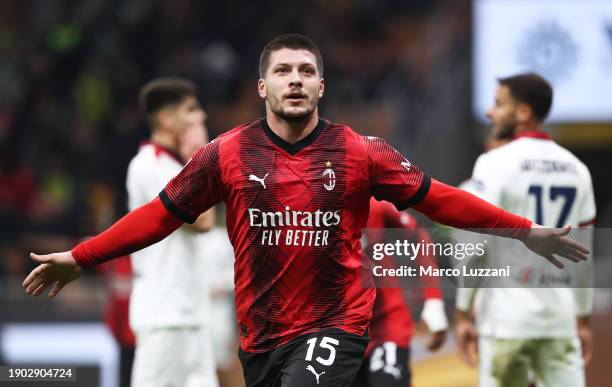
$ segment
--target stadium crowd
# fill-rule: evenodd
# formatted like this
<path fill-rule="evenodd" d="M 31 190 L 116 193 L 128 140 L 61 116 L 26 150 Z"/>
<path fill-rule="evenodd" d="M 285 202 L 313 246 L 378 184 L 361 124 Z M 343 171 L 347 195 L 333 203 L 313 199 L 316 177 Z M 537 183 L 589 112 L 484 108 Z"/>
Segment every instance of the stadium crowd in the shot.
<path fill-rule="evenodd" d="M 30 232 L 46 232 L 78 237 L 98 232 L 123 213 L 125 206 L 125 167 L 148 132 L 137 105 L 137 89 L 154 76 L 176 75 L 195 80 L 202 90 L 201 100 L 209 113 L 208 125 L 213 137 L 241 122 L 263 114 L 255 86 L 257 73 L 252 69 L 262 44 L 278 31 L 301 30 L 320 42 L 326 55 L 326 75 L 333 85 L 323 101 L 323 114 L 339 122 L 358 123 L 359 129 L 389 138 L 421 164 L 429 164 L 421 143 L 437 142 L 425 134 L 458 130 L 454 118 L 469 111 L 463 92 L 448 93 L 441 90 L 467 90 L 469 60 L 462 53 L 469 47 L 468 17 L 466 4 L 445 4 L 427 1 L 409 2 L 333 2 L 329 4 L 298 5 L 269 1 L 265 5 L 246 2 L 240 5 L 240 12 L 231 12 L 235 4 L 219 2 L 173 1 L 87 1 L 2 2 L 2 40 L 0 48 L 5 58 L 0 65 L 0 77 L 4 86 L 0 91 L 0 209 L 3 246 Z M 433 30 L 438 25 L 446 25 L 445 31 Z M 443 66 L 466 71 L 444 71 Z M 432 114 L 433 105 L 444 114 Z M 442 176 L 452 176 L 454 171 L 444 171 Z M 448 74 L 449 79 L 440 79 L 439 74 Z M 468 175 L 468 164 L 461 171 Z M 230 14 L 232 18 L 218 18 Z"/>

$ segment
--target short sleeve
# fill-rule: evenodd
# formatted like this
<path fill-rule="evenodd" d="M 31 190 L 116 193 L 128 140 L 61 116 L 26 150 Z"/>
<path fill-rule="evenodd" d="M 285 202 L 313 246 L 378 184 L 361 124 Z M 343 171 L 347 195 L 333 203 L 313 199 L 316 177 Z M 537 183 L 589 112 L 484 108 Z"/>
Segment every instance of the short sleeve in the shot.
<path fill-rule="evenodd" d="M 224 188 L 221 179 L 219 152 L 219 141 L 213 141 L 196 152 L 178 175 L 173 178 L 159 194 L 161 200 L 169 212 L 188 223 L 194 223 L 199 215 L 224 199 Z"/>
<path fill-rule="evenodd" d="M 499 163 L 493 162 L 487 156 L 487 154 L 483 154 L 476 161 L 471 178 L 462 188 L 488 202 L 494 205 L 500 206 L 501 201 L 501 197 L 505 174 L 500 172 L 501 167 Z"/>
<path fill-rule="evenodd" d="M 585 186 L 586 190 L 585 195 L 581 204 L 579 211 L 579 227 L 585 227 L 591 226 L 595 223 L 596 213 L 596 207 L 593 188 L 591 177 L 589 172 L 587 169 L 586 173 Z"/>
<path fill-rule="evenodd" d="M 126 186 L 128 194 L 128 206 L 131 211 L 145 204 L 157 196 L 162 188 L 181 170 L 181 165 L 178 161 L 175 163 L 156 163 L 154 169 L 151 163 L 146 163 L 139 160 L 131 163 L 128 169 L 127 176 Z"/>
<path fill-rule="evenodd" d="M 411 163 L 400 153 L 380 138 L 366 137 L 366 144 L 370 182 L 373 196 L 378 200 L 384 200 L 393 203 L 399 211 L 404 210 L 416 204 L 426 196 L 430 186 L 430 179 L 416 166 Z"/>

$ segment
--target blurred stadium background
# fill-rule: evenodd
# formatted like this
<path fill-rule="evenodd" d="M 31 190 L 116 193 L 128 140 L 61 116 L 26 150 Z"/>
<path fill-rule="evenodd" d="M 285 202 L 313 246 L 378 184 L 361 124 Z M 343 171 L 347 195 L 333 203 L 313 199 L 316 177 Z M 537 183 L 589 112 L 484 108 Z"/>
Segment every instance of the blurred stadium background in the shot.
<path fill-rule="evenodd" d="M 349 124 L 362 133 L 385 137 L 432 176 L 455 185 L 468 178 L 488 129 L 483 113 L 492 100 L 496 77 L 534 69 L 552 81 L 557 94 L 548 130 L 557 141 L 568 148 L 588 165 L 593 177 L 598 213 L 597 228 L 612 227 L 612 1 L 584 0 L 517 0 L 324 0 L 293 2 L 278 1 L 114 0 L 3 0 L 0 4 L 0 280 L 0 327 L 4 326 L 0 364 L 7 364 L 7 342 L 23 347 L 26 358 L 40 332 L 51 346 L 81 353 L 81 363 L 91 366 L 93 385 L 113 386 L 116 357 L 103 332 L 99 330 L 105 296 L 95 272 L 73 285 L 55 301 L 27 298 L 19 285 L 32 266 L 27 253 L 66 250 L 82 237 L 101 231 L 126 212 L 125 174 L 127 164 L 148 132 L 137 105 L 137 91 L 143 83 L 157 76 L 178 75 L 195 80 L 200 88 L 202 103 L 209 115 L 208 127 L 212 137 L 263 114 L 263 106 L 256 92 L 258 54 L 265 43 L 282 32 L 306 33 L 322 48 L 325 62 L 326 94 L 320 105 L 321 116 Z M 415 386 L 474 386 L 476 375 L 456 358 L 452 340 L 441 354 L 430 356 L 415 346 Z M 589 386 L 610 386 L 612 295 L 610 289 L 597 289 L 594 322 L 595 356 L 588 370 Z M 93 355 L 74 343 L 81 341 L 99 351 Z M 447 294 L 447 305 L 453 306 L 452 294 Z"/>

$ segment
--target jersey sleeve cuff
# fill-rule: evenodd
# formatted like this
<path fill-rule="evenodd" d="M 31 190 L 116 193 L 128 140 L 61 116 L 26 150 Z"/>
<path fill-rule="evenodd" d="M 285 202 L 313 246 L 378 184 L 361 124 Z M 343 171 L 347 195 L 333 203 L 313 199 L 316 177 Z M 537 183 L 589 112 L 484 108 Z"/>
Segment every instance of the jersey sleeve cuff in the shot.
<path fill-rule="evenodd" d="M 596 218 L 594 216 L 592 219 L 585 221 L 580 222 L 578 227 L 581 228 L 589 227 L 590 226 L 594 226 L 596 222 Z"/>
<path fill-rule="evenodd" d="M 396 204 L 395 205 L 398 210 L 401 211 L 405 210 L 415 205 L 425 198 L 425 197 L 429 191 L 431 184 L 431 180 L 429 176 L 423 174 L 423 178 L 421 184 L 418 190 L 406 201 Z"/>
<path fill-rule="evenodd" d="M 189 224 L 193 224 L 195 222 L 196 218 L 191 217 L 190 215 L 176 206 L 172 201 L 164 190 L 162 190 L 159 195 L 160 199 L 162 203 L 169 212 L 180 219 Z"/>
<path fill-rule="evenodd" d="M 72 255 L 77 264 L 83 268 L 89 268 L 94 266 L 98 263 L 91 253 L 88 254 L 85 247 L 85 242 L 80 242 L 76 247 L 71 250 Z"/>

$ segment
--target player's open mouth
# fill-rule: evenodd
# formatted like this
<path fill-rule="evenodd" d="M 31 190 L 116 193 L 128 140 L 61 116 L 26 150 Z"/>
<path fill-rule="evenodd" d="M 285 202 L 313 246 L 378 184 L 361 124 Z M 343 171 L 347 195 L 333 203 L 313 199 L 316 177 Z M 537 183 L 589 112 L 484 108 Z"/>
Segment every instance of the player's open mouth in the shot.
<path fill-rule="evenodd" d="M 301 93 L 294 93 L 287 95 L 285 98 L 291 101 L 300 101 L 306 99 L 306 95 Z"/>

